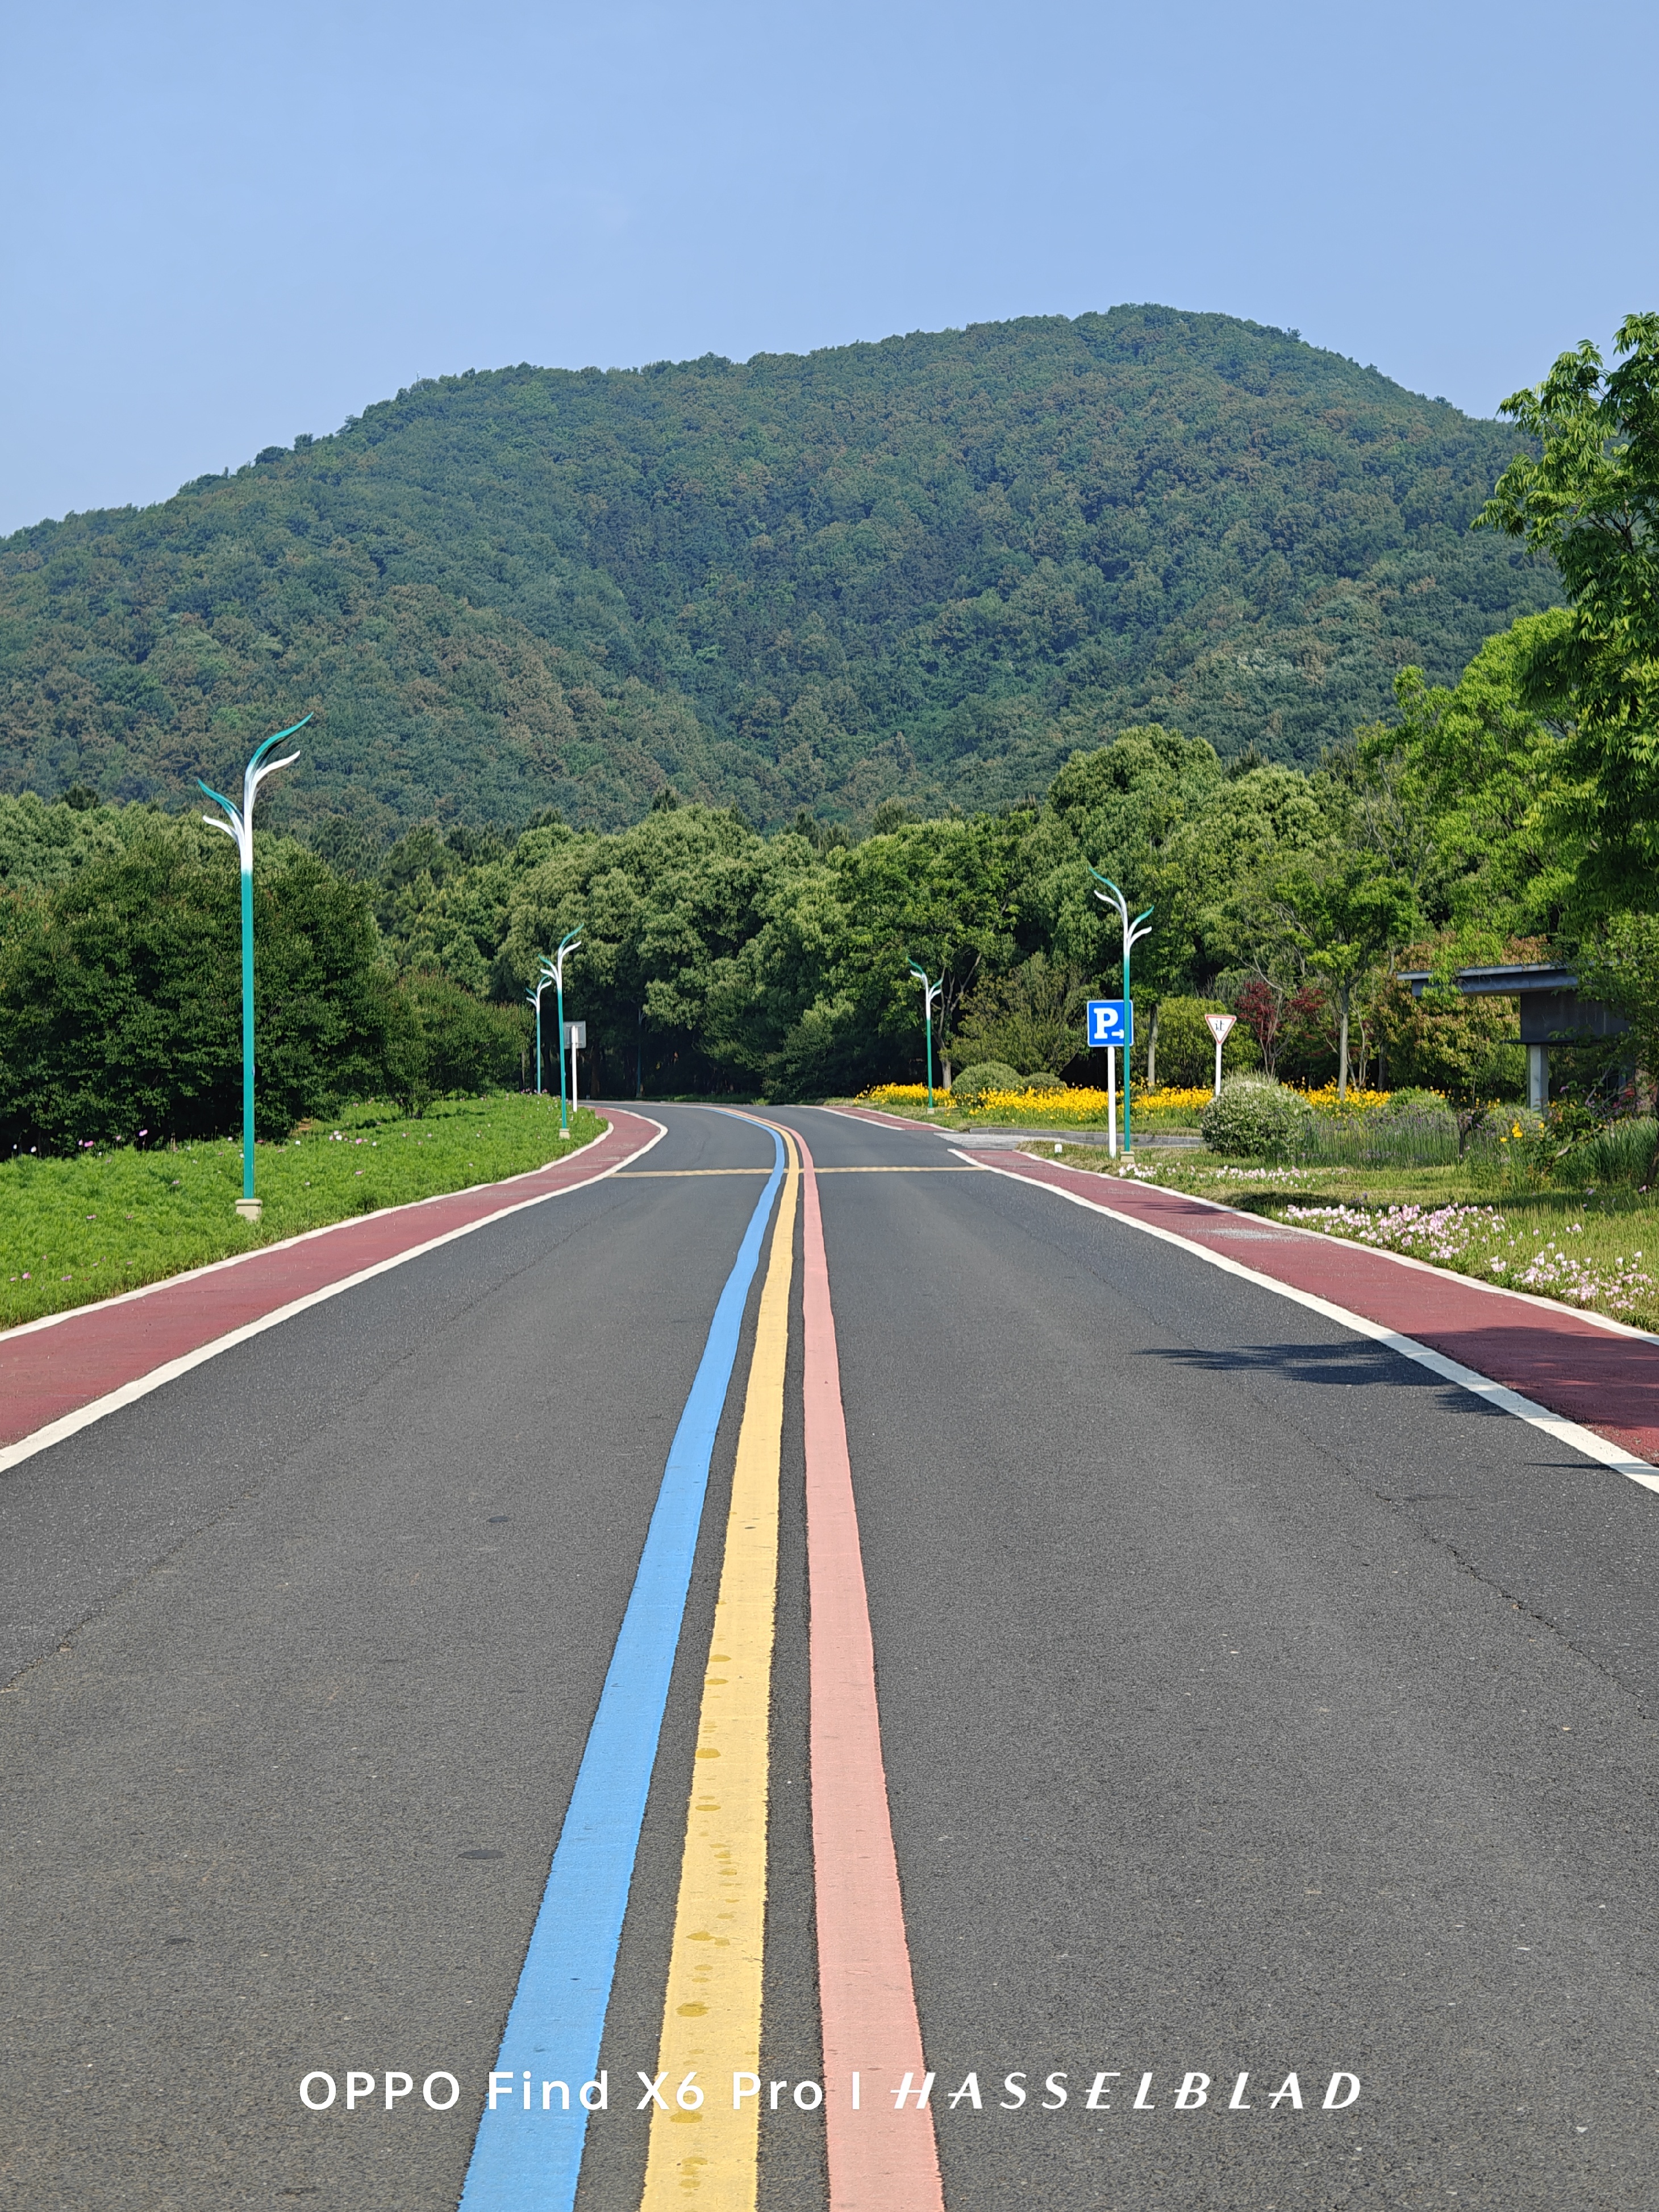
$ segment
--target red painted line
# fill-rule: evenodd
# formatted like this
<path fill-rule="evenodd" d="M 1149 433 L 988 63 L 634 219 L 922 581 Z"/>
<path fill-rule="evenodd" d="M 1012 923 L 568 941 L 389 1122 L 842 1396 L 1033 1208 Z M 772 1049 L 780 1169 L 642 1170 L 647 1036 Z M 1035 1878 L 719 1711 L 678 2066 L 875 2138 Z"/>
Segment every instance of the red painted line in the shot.
<path fill-rule="evenodd" d="M 612 1109 L 605 1134 L 567 1160 L 501 1182 L 383 1210 L 177 1276 L 151 1286 L 0 1333 L 0 1450 L 16 1444 L 116 1393 L 292 1305 L 505 1213 L 600 1179 L 658 1140 L 661 1126 Z"/>
<path fill-rule="evenodd" d="M 944 2212 L 932 2112 L 914 2109 L 925 2069 L 887 1795 L 868 1606 L 840 1383 L 838 1355 L 817 1189 L 811 1156 L 804 1141 L 804 1381 L 805 1470 L 811 1611 L 810 1660 L 811 1791 L 830 2212 Z M 906 2073 L 913 2093 L 902 2113 L 892 2100 Z M 851 2076 L 860 2075 L 860 2108 L 850 2107 Z"/>
<path fill-rule="evenodd" d="M 1287 1224 L 1283 1242 L 1239 1242 L 1218 1231 L 1273 1231 L 1273 1221 L 1173 1192 L 1054 1164 L 1012 1151 L 996 1154 L 996 1167 L 1018 1177 L 1064 1189 L 1101 1206 L 1187 1237 L 1276 1280 L 1314 1294 L 1405 1335 L 1583 1426 L 1638 1459 L 1659 1462 L 1659 1343 L 1599 1319 L 1518 1295 L 1443 1270 L 1322 1234 L 1297 1234 Z"/>

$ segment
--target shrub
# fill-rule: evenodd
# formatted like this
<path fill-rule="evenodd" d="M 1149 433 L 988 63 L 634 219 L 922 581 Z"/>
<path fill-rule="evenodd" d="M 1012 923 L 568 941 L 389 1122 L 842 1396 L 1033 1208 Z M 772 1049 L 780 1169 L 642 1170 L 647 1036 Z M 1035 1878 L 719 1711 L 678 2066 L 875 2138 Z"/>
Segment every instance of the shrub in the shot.
<path fill-rule="evenodd" d="M 1206 1145 L 1226 1157 L 1258 1158 L 1291 1146 L 1308 1117 L 1310 1109 L 1297 1094 L 1267 1077 L 1246 1074 L 1229 1079 L 1200 1117 L 1200 1128 Z"/>
<path fill-rule="evenodd" d="M 1373 1042 L 1383 1049 L 1387 1074 L 1406 1086 L 1426 1086 L 1443 1094 L 1441 1103 L 1462 1103 L 1516 1092 L 1525 1085 L 1526 1066 L 1514 1000 L 1506 997 L 1465 997 L 1450 988 L 1429 989 L 1419 1000 L 1395 975 L 1386 979 L 1376 992 L 1369 1024 Z M 1432 944 L 1407 950 L 1413 964 L 1431 965 L 1438 949 Z M 1538 952 L 1511 947 L 1510 957 L 1539 957 Z"/>
<path fill-rule="evenodd" d="M 954 1034 L 963 1053 L 983 1054 L 1004 1066 L 1057 1073 L 1076 1058 L 1082 1046 L 1086 988 L 1081 971 L 1066 964 L 1053 963 L 1039 951 L 1006 976 L 983 981 L 963 1003 Z"/>
<path fill-rule="evenodd" d="M 1020 1087 L 1028 1092 L 1042 1092 L 1063 1091 L 1066 1086 L 1060 1077 L 1045 1069 L 1039 1069 L 1023 1078 Z"/>
<path fill-rule="evenodd" d="M 1638 1187 L 1653 1184 L 1656 1155 L 1659 1153 L 1659 1122 L 1646 1116 L 1626 1118 L 1608 1124 L 1583 1143 L 1571 1156 L 1575 1173 L 1582 1169 L 1586 1181 L 1594 1183 L 1623 1183 Z"/>
<path fill-rule="evenodd" d="M 976 1104 L 982 1093 L 992 1091 L 1024 1091 L 1027 1080 L 1008 1065 L 995 1061 L 983 1061 L 954 1074 L 950 1094 L 953 1104 L 970 1108 Z"/>
<path fill-rule="evenodd" d="M 1205 1018 L 1207 1014 L 1230 1011 L 1221 1000 L 1187 997 L 1170 997 L 1163 1000 L 1158 1009 L 1157 1071 L 1161 1087 L 1175 1089 L 1210 1087 L 1213 1078 L 1215 1050 L 1213 1036 Z M 1223 1077 L 1258 1066 L 1261 1054 L 1255 1037 L 1247 1023 L 1237 1021 L 1223 1047 Z"/>
<path fill-rule="evenodd" d="M 409 978 L 404 990 L 418 1021 L 419 1043 L 404 1093 L 413 1106 L 421 1089 L 435 1095 L 471 1095 L 518 1088 L 525 1074 L 526 1045 L 533 1032 L 528 1007 L 507 1007 L 480 1000 L 443 975 L 421 973 Z M 552 1061 L 549 1087 L 556 1095 L 560 1072 L 556 1055 Z M 556 1022 L 547 1038 L 555 1056 L 558 1051 Z"/>
<path fill-rule="evenodd" d="M 1387 1105 L 1382 1110 L 1392 1115 L 1432 1114 L 1445 1109 L 1446 1102 L 1443 1096 L 1431 1090 L 1417 1087 L 1405 1087 L 1393 1091 L 1389 1095 Z"/>

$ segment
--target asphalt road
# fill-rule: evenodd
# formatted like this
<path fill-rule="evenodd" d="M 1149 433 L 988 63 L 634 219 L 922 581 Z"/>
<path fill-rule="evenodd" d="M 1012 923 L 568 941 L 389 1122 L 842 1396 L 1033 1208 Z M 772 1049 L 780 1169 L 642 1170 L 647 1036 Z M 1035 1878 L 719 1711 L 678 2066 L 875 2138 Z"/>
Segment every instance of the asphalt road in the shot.
<path fill-rule="evenodd" d="M 821 1192 L 899 1865 L 949 2212 L 1006 2208 L 1648 2208 L 1659 2200 L 1654 1996 L 1655 1498 L 1295 1304 L 1037 1189 L 985 1172 L 823 1174 Z M 483 1230 L 310 1311 L 0 1477 L 0 1595 L 18 1673 L 1 1698 L 7 1844 L 0 1867 L 0 2176 L 30 2212 L 307 2204 L 351 2212 L 451 2208 L 675 1429 L 761 1181 L 774 1152 L 764 1131 L 699 1109 L 658 1109 L 671 1133 L 635 1170 Z M 578 2212 L 635 2212 L 648 2128 L 625 2086 L 653 2063 L 744 1358 L 720 1433 L 606 2026 L 612 2108 L 590 2125 Z M 763 2073 L 793 2082 L 817 2074 L 798 1283 L 785 1418 Z M 826 2205 L 821 2120 L 785 2099 L 762 2123 L 761 2206 L 782 2212 Z M 303 2075 L 448 2069 L 466 2087 L 455 2111 L 301 2109 Z M 784 1113 L 826 1170 L 946 1164 L 940 1141 L 805 1109 Z M 1351 2108 L 1319 2109 L 1337 2072 L 1363 2084 Z"/>

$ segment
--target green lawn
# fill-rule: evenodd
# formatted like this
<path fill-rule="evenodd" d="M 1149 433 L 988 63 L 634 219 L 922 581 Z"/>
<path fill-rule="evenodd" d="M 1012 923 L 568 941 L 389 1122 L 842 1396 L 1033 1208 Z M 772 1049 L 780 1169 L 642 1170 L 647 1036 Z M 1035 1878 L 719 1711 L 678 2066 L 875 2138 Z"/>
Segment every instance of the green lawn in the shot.
<path fill-rule="evenodd" d="M 1605 1314 L 1659 1333 L 1659 1198 L 1625 1187 L 1505 1185 L 1473 1174 L 1469 1168 L 1269 1167 L 1224 1161 L 1206 1152 L 1167 1152 L 1149 1147 L 1129 1170 L 1101 1149 L 1066 1142 L 1064 1164 L 1209 1197 L 1247 1212 L 1302 1222 L 1303 1225 L 1412 1255 L 1480 1279 Z M 1052 1143 L 1025 1146 L 1036 1157 L 1054 1158 Z"/>
<path fill-rule="evenodd" d="M 568 1155 L 601 1133 L 605 1124 L 586 1107 L 573 1115 L 570 1141 L 560 1142 L 557 1102 L 503 1093 L 488 1098 L 435 1103 L 416 1121 L 383 1104 L 353 1107 L 335 1122 L 304 1129 L 283 1145 L 258 1147 L 255 1180 L 264 1212 L 258 1226 L 244 1224 L 233 1210 L 241 1191 L 240 1146 L 221 1139 L 158 1151 L 110 1150 L 70 1159 L 15 1158 L 0 1167 L 0 1328 L 81 1304 L 357 1214 L 513 1176 Z"/>

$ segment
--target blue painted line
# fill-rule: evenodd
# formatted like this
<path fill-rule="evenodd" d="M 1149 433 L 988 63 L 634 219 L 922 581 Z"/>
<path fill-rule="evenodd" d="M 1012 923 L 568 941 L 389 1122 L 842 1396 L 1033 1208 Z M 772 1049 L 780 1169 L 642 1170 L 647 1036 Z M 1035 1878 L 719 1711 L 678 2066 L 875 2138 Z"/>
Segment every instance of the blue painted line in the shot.
<path fill-rule="evenodd" d="M 514 2084 L 481 2119 L 460 2207 L 467 2212 L 570 2212 L 583 2154 L 587 2114 L 580 2101 L 583 2085 L 597 2082 L 602 2034 L 629 1887 L 698 1537 L 712 1454 L 738 1348 L 744 1311 L 784 1163 L 783 1142 L 774 1134 L 775 1162 L 715 1309 L 707 1342 L 672 1443 L 634 1584 L 566 1815 L 495 2065 Z M 543 2112 L 541 2082 L 550 2078 L 568 2084 L 570 2109 L 566 2114 L 556 2088 Z M 532 2108 L 525 2110 L 522 2084 L 529 2072 Z"/>

